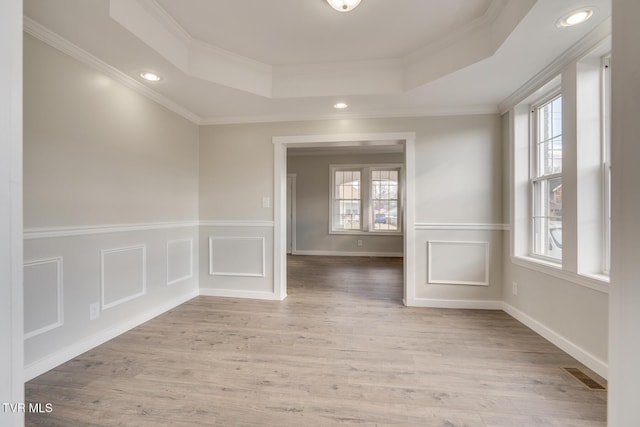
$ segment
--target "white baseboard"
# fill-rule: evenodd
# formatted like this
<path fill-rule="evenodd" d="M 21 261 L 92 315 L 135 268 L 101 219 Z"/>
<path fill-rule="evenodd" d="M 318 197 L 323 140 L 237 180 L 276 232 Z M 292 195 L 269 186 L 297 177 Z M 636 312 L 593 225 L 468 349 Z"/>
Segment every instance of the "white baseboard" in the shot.
<path fill-rule="evenodd" d="M 404 257 L 403 253 L 399 252 L 368 252 L 326 251 L 293 250 L 293 255 L 314 256 L 334 256 L 357 257 Z"/>
<path fill-rule="evenodd" d="M 405 300 L 405 305 L 412 307 L 438 308 L 457 309 L 467 309 L 490 310 L 502 310 L 503 306 L 502 301 L 486 300 L 448 300 L 440 299 L 418 298 L 410 298 L 409 300 Z"/>
<path fill-rule="evenodd" d="M 235 290 L 206 288 L 200 288 L 200 295 L 205 296 L 233 298 L 268 300 L 279 301 L 285 299 L 286 295 L 282 298 L 272 292 L 256 291 Z"/>
<path fill-rule="evenodd" d="M 195 290 L 178 298 L 174 299 L 152 309 L 133 318 L 92 335 L 88 338 L 79 341 L 42 359 L 25 366 L 24 377 L 25 382 L 30 380 L 112 339 L 190 300 L 198 296 L 199 292 Z"/>
<path fill-rule="evenodd" d="M 503 310 L 508 314 L 546 339 L 604 378 L 608 378 L 608 364 L 577 345 L 528 315 L 507 303 L 503 302 Z"/>

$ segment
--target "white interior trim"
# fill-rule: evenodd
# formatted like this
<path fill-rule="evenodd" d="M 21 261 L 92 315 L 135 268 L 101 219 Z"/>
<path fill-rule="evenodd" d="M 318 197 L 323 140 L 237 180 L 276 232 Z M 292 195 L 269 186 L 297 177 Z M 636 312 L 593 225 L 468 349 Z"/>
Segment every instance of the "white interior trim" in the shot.
<path fill-rule="evenodd" d="M 415 223 L 415 230 L 455 230 L 468 231 L 472 230 L 479 231 L 504 231 L 510 228 L 509 224 L 489 223 Z"/>
<path fill-rule="evenodd" d="M 200 226 L 221 227 L 274 227 L 274 221 L 258 220 L 203 220 L 198 222 Z"/>
<path fill-rule="evenodd" d="M 266 265 L 265 237 L 249 237 L 241 236 L 243 237 L 233 236 L 209 236 L 209 275 L 214 276 L 223 276 L 246 277 L 265 277 Z M 216 240 L 257 241 L 260 243 L 261 251 L 260 259 L 261 258 L 260 272 L 258 273 L 237 272 L 229 271 L 216 271 L 214 265 L 214 257 L 213 242 Z"/>
<path fill-rule="evenodd" d="M 609 17 L 589 33 L 568 49 L 522 86 L 504 100 L 498 106 L 499 114 L 504 114 L 525 100 L 529 96 L 559 75 L 566 66 L 572 62 L 582 57 L 594 47 L 602 42 L 611 36 L 611 18 Z"/>
<path fill-rule="evenodd" d="M 165 222 L 149 223 L 127 224 L 105 225 L 99 225 L 72 227 L 53 227 L 33 228 L 25 229 L 23 234 L 24 240 L 64 237 L 82 236 L 89 235 L 129 232 L 190 227 L 197 227 L 201 223 L 197 221 L 178 221 L 174 222 Z"/>
<path fill-rule="evenodd" d="M 24 371 L 25 381 L 28 381 L 80 355 L 162 314 L 198 296 L 198 291 L 196 290 L 155 307 L 128 320 L 93 334 L 86 338 L 76 342 L 57 352 L 37 361 L 25 366 Z"/>
<path fill-rule="evenodd" d="M 56 295 L 57 299 L 56 303 L 57 315 L 57 321 L 33 331 L 25 332 L 24 337 L 25 340 L 57 328 L 64 324 L 63 285 L 63 257 L 55 257 L 53 258 L 29 261 L 24 263 L 24 267 L 25 269 L 31 266 L 53 263 L 56 265 L 56 285 L 57 291 Z"/>
<path fill-rule="evenodd" d="M 100 267 L 101 279 L 100 283 L 101 297 L 101 311 L 108 309 L 135 299 L 146 294 L 147 271 L 146 270 L 146 245 L 141 245 L 101 250 L 101 262 Z M 142 260 L 141 264 L 142 274 L 141 290 L 140 291 L 117 300 L 105 304 L 105 255 L 122 252 L 142 250 Z"/>
<path fill-rule="evenodd" d="M 291 241 L 291 253 L 295 254 L 297 250 L 297 197 L 297 173 L 291 173 L 287 175 L 287 179 L 291 179 L 291 222 L 290 226 L 291 230 L 291 234 L 289 237 Z"/>
<path fill-rule="evenodd" d="M 608 364 L 546 326 L 540 322 L 528 315 L 507 303 L 503 301 L 502 306 L 502 310 L 531 329 L 538 334 L 549 341 L 574 358 L 604 378 L 608 378 Z"/>
<path fill-rule="evenodd" d="M 459 285 L 482 286 L 489 286 L 490 252 L 490 246 L 489 242 L 475 241 L 444 241 L 428 240 L 427 243 L 428 248 L 427 253 L 427 284 L 434 284 Z M 444 246 L 451 246 L 455 245 L 464 246 L 484 246 L 484 281 L 469 281 L 453 279 L 438 279 L 434 278 L 433 271 L 432 259 L 434 247 L 439 245 Z"/>
<path fill-rule="evenodd" d="M 33 228 L 25 229 L 23 234 L 24 240 L 64 237 L 82 236 L 89 235 L 154 230 L 203 226 L 222 227 L 274 227 L 274 221 L 258 220 L 206 220 L 198 221 L 191 220 L 187 221 L 127 224 L 111 224 L 73 227 L 51 227 Z"/>
<path fill-rule="evenodd" d="M 403 221 L 405 225 L 404 242 L 404 302 L 410 306 L 415 298 L 415 232 L 414 228 L 415 214 L 415 177 L 414 166 L 416 133 L 412 132 L 398 132 L 394 133 L 367 133 L 312 135 L 276 136 L 272 138 L 274 148 L 274 292 L 281 300 L 286 297 L 287 282 L 286 255 L 287 244 L 286 231 L 286 196 L 287 174 L 287 147 L 314 147 L 339 145 L 344 146 L 371 145 L 387 145 L 391 140 L 404 144 L 405 148 L 405 157 L 404 170 L 405 176 Z"/>
<path fill-rule="evenodd" d="M 606 276 L 584 275 L 571 272 L 564 270 L 560 267 L 554 266 L 532 257 L 522 256 L 512 256 L 511 261 L 513 264 L 557 278 L 578 285 L 603 293 L 609 294 L 609 282 L 603 279 L 609 279 Z"/>
<path fill-rule="evenodd" d="M 229 298 L 234 298 L 249 299 L 277 301 L 282 300 L 278 294 L 271 292 L 257 291 L 253 291 L 230 289 L 201 288 L 199 292 L 200 295 L 205 296 Z"/>
<path fill-rule="evenodd" d="M 496 300 L 461 300 L 439 299 L 423 298 L 419 297 L 414 299 L 414 304 L 412 305 L 416 307 L 431 308 L 456 309 L 492 310 L 502 310 L 504 302 Z"/>
<path fill-rule="evenodd" d="M 0 55 L 2 62 L 0 69 L 0 132 L 2 139 L 0 146 L 0 233 L 0 315 L 0 378 L 0 394 L 3 402 L 19 403 L 25 401 L 23 369 L 24 349 L 23 261 L 23 241 L 22 237 L 23 219 L 23 36 L 22 28 L 23 0 L 8 0 L 0 2 L 0 26 L 2 34 L 0 38 Z M 24 414 L 17 411 L 13 413 L 0 413 L 3 425 L 14 427 L 24 426 Z"/>
<path fill-rule="evenodd" d="M 193 277 L 194 263 L 193 264 L 194 258 L 193 238 L 187 238 L 183 239 L 167 240 L 166 245 L 166 267 L 167 287 Z M 179 242 L 189 242 L 190 251 L 189 264 L 190 270 L 188 274 L 184 276 L 177 278 L 173 280 L 169 280 L 169 267 L 170 263 L 169 252 L 169 248 L 171 244 L 181 243 Z"/>
<path fill-rule="evenodd" d="M 373 252 L 331 251 L 298 250 L 296 250 L 292 255 L 309 256 L 331 256 L 354 257 L 404 257 L 404 254 L 400 252 Z"/>

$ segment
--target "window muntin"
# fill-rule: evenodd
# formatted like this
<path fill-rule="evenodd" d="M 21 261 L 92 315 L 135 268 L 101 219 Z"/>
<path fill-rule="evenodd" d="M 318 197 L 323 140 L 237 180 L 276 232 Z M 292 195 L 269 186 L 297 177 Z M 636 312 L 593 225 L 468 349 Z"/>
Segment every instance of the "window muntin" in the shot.
<path fill-rule="evenodd" d="M 330 165 L 332 183 L 331 188 L 331 217 L 330 232 L 351 234 L 362 233 L 399 234 L 402 229 L 401 220 L 402 168 L 401 164 L 387 164 L 383 165 Z"/>
<path fill-rule="evenodd" d="M 558 260 L 562 259 L 562 96 L 558 94 L 536 106 L 532 110 L 533 131 L 532 146 L 532 171 L 531 184 L 533 200 L 532 225 L 533 244 L 531 249 L 533 254 Z"/>
<path fill-rule="evenodd" d="M 361 230 L 361 225 L 362 200 L 361 198 L 361 170 L 334 170 L 333 223 L 332 230 Z"/>

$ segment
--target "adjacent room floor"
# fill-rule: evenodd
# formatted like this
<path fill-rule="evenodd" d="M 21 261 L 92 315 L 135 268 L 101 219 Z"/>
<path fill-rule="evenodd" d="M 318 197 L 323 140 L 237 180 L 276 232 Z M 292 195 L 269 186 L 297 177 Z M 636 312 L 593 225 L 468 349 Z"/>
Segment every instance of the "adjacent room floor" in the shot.
<path fill-rule="evenodd" d="M 198 297 L 92 350 L 27 383 L 26 401 L 53 403 L 51 414 L 27 414 L 27 426 L 291 426 L 352 425 L 481 426 L 606 426 L 606 392 L 590 390 L 562 368 L 575 366 L 603 383 L 601 379 L 553 345 L 501 311 L 490 311 L 407 308 L 402 305 L 402 260 L 391 258 L 289 257 L 288 298 L 282 302 Z"/>

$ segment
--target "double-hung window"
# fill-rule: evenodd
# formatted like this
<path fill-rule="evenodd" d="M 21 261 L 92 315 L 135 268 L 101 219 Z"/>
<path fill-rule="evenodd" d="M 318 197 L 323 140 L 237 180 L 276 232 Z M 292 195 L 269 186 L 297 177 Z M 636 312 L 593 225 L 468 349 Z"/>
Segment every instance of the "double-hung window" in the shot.
<path fill-rule="evenodd" d="M 331 181 L 331 205 L 330 232 L 351 234 L 358 233 L 371 233 L 392 234 L 401 232 L 402 164 L 385 164 L 383 165 L 330 165 Z"/>
<path fill-rule="evenodd" d="M 532 254 L 538 256 L 560 260 L 562 259 L 562 194 L 563 190 L 562 175 L 562 96 L 557 94 L 535 106 L 532 110 L 532 163 L 531 167 L 532 215 Z"/>
<path fill-rule="evenodd" d="M 332 171 L 334 180 L 332 202 L 333 207 L 332 224 L 332 230 L 337 231 L 360 230 L 362 222 L 361 220 L 362 216 L 362 170 L 354 168 L 336 168 Z"/>

